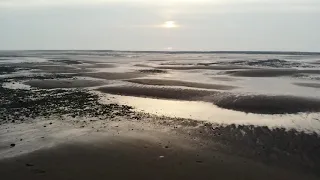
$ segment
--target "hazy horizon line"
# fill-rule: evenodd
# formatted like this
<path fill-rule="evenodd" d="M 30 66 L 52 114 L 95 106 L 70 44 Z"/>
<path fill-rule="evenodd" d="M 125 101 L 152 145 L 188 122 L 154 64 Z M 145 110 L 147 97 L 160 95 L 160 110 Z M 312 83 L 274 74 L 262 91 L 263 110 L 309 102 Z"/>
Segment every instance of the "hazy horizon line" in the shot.
<path fill-rule="evenodd" d="M 111 52 L 118 52 L 147 53 L 198 53 L 231 53 L 254 54 L 301 54 L 301 55 L 305 54 L 316 55 L 320 55 L 320 52 L 312 51 L 289 51 L 269 50 L 122 50 L 102 49 L 52 49 L 46 49 L 48 50 L 41 49 L 43 50 L 29 49 L 30 50 L 24 49 L 26 50 L 0 50 L 0 52 L 9 51 L 60 51 L 90 51 Z"/>

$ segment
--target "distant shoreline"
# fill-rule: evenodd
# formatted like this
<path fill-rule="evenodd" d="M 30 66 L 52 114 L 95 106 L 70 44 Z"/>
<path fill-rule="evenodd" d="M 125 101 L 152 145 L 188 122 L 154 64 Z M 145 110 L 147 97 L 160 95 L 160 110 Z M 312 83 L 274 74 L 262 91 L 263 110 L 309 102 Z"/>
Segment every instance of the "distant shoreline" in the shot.
<path fill-rule="evenodd" d="M 75 52 L 114 52 L 133 53 L 156 53 L 175 54 L 266 54 L 285 55 L 320 55 L 320 52 L 314 52 L 294 51 L 138 51 L 118 50 L 0 50 L 0 52 L 17 52 L 21 51 L 22 52 L 28 51 L 33 52 L 37 51 L 42 52 L 55 52 L 59 51 L 64 52 L 70 51 Z"/>

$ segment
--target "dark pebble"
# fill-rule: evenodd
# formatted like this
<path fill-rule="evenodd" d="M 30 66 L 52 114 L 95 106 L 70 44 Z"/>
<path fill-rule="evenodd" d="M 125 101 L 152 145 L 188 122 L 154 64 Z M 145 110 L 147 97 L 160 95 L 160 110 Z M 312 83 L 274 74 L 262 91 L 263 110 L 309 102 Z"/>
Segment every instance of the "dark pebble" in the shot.
<path fill-rule="evenodd" d="M 26 163 L 28 164 L 25 165 L 29 167 L 34 166 L 33 164 Z"/>
<path fill-rule="evenodd" d="M 169 146 L 165 146 L 165 148 L 169 148 Z"/>
<path fill-rule="evenodd" d="M 13 143 L 9 146 L 14 147 L 15 147 L 15 144 Z"/>
<path fill-rule="evenodd" d="M 33 172 L 39 174 L 37 173 L 41 174 L 46 172 L 44 170 L 36 169 L 34 170 L 33 171 Z"/>
<path fill-rule="evenodd" d="M 198 163 L 203 163 L 203 161 L 199 160 L 195 161 Z"/>

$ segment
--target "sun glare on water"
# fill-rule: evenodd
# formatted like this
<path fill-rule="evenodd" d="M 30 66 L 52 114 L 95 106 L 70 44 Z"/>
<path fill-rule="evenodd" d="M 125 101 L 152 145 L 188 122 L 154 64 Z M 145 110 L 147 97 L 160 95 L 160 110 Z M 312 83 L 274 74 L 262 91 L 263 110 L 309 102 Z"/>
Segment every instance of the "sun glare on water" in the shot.
<path fill-rule="evenodd" d="M 176 23 L 173 21 L 166 21 L 163 25 L 164 28 L 174 28 L 178 27 Z"/>

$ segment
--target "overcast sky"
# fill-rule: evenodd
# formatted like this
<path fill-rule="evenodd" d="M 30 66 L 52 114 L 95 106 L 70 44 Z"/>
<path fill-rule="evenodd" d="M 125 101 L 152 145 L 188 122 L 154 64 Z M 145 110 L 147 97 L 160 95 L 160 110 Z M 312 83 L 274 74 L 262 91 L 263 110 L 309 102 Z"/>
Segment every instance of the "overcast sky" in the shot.
<path fill-rule="evenodd" d="M 0 49 L 4 50 L 45 49 L 101 49 L 124 50 L 164 50 L 168 49 L 179 50 L 265 50 L 288 51 L 320 51 L 320 0 L 206 0 L 70 0 L 0 0 Z M 164 24 L 168 21 L 174 21 L 174 28 L 169 28 Z"/>

